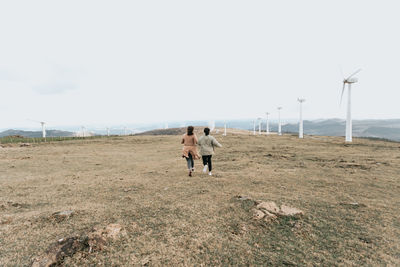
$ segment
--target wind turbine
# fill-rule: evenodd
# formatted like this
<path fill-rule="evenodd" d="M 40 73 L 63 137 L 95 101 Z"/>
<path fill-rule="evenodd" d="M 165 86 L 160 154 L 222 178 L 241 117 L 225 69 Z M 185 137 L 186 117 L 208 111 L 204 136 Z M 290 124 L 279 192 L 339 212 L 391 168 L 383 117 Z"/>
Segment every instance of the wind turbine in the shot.
<path fill-rule="evenodd" d="M 305 103 L 305 99 L 297 98 L 299 99 L 297 99 L 300 104 L 300 114 L 299 129 L 299 138 L 303 138 L 303 125 L 302 110 L 302 105 L 304 101 Z"/>
<path fill-rule="evenodd" d="M 42 129 L 42 137 L 45 138 L 46 138 L 46 135 L 45 122 L 40 122 Z"/>
<path fill-rule="evenodd" d="M 266 113 L 266 135 L 269 135 L 270 131 L 269 130 L 269 114 L 271 113 L 267 112 Z"/>
<path fill-rule="evenodd" d="M 223 136 L 226 136 L 227 134 L 227 124 L 225 120 L 224 125 L 224 132 Z"/>
<path fill-rule="evenodd" d="M 351 85 L 354 83 L 358 82 L 358 79 L 354 77 L 354 78 L 352 77 L 361 71 L 361 69 L 360 69 L 355 72 L 343 80 L 343 86 L 341 95 L 341 99 L 340 103 L 342 102 L 343 96 L 345 89 L 346 83 L 348 86 L 348 91 L 347 108 L 346 127 L 346 134 L 345 141 L 348 142 L 352 142 L 352 126 L 351 107 Z"/>
<path fill-rule="evenodd" d="M 254 119 L 253 122 L 253 135 L 256 135 L 256 124 Z"/>
<path fill-rule="evenodd" d="M 278 135 L 282 135 L 281 126 L 281 116 L 280 112 L 282 108 L 283 107 L 279 107 L 277 108 L 278 110 Z"/>
<path fill-rule="evenodd" d="M 261 119 L 263 119 L 259 117 L 258 119 L 259 123 L 259 135 L 261 135 L 261 121 L 262 123 Z"/>
<path fill-rule="evenodd" d="M 29 119 L 26 119 L 33 122 L 40 123 L 42 128 L 42 138 L 46 138 L 46 128 L 45 126 L 46 122 L 33 120 Z"/>
<path fill-rule="evenodd" d="M 211 121 L 209 121 L 208 125 L 209 127 L 211 132 L 213 132 L 215 128 L 215 121 L 213 120 Z"/>
<path fill-rule="evenodd" d="M 107 132 L 107 136 L 110 136 L 110 128 L 108 126 L 106 129 Z"/>
<path fill-rule="evenodd" d="M 86 129 L 85 126 L 81 126 L 82 133 L 82 137 L 85 137 L 85 133 Z"/>

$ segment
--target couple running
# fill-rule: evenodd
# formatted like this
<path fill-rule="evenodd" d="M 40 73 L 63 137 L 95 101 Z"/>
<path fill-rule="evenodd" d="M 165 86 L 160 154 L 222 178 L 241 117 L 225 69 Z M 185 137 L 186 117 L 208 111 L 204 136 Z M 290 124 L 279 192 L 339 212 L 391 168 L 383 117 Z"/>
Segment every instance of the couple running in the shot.
<path fill-rule="evenodd" d="M 209 135 L 210 131 L 208 127 L 204 129 L 204 134 L 198 141 L 197 137 L 194 133 L 194 127 L 190 125 L 187 129 L 187 133 L 183 135 L 181 142 L 184 146 L 183 149 L 183 153 L 182 157 L 185 157 L 187 161 L 187 165 L 189 172 L 189 176 L 192 176 L 192 172 L 194 172 L 194 160 L 200 158 L 200 157 L 197 151 L 197 145 L 201 146 L 200 147 L 200 153 L 202 157 L 204 167 L 203 169 L 203 173 L 206 173 L 208 168 L 210 177 L 212 175 L 211 170 L 212 172 L 212 165 L 211 158 L 214 153 L 214 146 L 223 147 L 214 137 Z"/>

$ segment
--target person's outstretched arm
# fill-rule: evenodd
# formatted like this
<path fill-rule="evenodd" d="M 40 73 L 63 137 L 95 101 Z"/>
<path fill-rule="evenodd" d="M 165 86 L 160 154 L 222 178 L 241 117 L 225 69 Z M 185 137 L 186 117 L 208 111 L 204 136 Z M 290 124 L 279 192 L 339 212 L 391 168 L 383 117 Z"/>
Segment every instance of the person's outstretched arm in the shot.
<path fill-rule="evenodd" d="M 222 147 L 222 146 L 213 136 L 212 143 L 213 146 Z"/>

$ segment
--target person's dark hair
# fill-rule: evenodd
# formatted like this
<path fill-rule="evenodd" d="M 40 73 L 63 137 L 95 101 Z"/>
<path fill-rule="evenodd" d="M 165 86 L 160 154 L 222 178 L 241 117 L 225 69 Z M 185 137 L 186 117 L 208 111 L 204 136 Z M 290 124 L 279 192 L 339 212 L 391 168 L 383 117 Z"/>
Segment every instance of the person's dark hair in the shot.
<path fill-rule="evenodd" d="M 210 132 L 210 130 L 207 126 L 204 130 L 205 135 L 208 136 Z"/>
<path fill-rule="evenodd" d="M 188 136 L 193 135 L 194 127 L 192 126 L 188 126 L 187 131 L 187 135 L 190 135 Z"/>

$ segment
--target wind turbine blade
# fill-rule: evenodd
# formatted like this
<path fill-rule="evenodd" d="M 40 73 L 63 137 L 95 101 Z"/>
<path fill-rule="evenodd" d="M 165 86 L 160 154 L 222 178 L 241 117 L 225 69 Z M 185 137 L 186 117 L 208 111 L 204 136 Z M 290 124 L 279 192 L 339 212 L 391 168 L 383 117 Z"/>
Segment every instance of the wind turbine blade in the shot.
<path fill-rule="evenodd" d="M 361 71 L 363 69 L 358 69 L 358 70 L 349 76 L 346 80 L 350 79 L 352 77 Z"/>
<path fill-rule="evenodd" d="M 340 106 L 342 102 L 342 101 L 345 88 L 345 83 L 343 83 L 342 93 L 341 93 Z"/>

